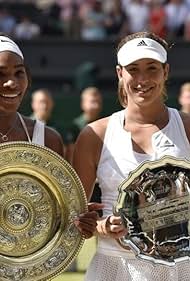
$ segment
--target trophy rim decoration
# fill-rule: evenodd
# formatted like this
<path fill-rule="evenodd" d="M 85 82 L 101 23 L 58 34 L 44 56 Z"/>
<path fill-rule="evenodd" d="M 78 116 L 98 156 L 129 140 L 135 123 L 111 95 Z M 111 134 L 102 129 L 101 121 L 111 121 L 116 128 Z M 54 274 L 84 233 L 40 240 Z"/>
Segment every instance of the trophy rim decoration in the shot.
<path fill-rule="evenodd" d="M 127 192 L 129 193 L 132 189 L 132 184 L 134 184 L 136 180 L 148 170 L 152 171 L 164 168 L 166 169 L 168 165 L 171 167 L 173 172 L 176 169 L 186 169 L 190 171 L 190 161 L 185 158 L 177 158 L 173 156 L 167 155 L 159 159 L 150 161 L 148 160 L 139 165 L 135 170 L 130 172 L 128 178 L 122 181 L 118 188 L 118 196 L 117 201 L 113 209 L 114 215 L 121 215 L 123 211 L 127 210 L 125 201 Z M 130 233 L 116 240 L 121 247 L 127 250 L 132 250 L 136 256 L 138 258 L 144 261 L 150 262 L 153 264 L 159 264 L 167 266 L 174 266 L 179 263 L 190 260 L 190 249 L 187 255 L 176 257 L 175 255 L 171 258 L 164 258 L 160 256 L 156 257 L 153 254 L 152 256 L 143 251 L 142 250 L 135 241 L 134 236 Z M 188 193 L 188 202 L 190 201 L 190 196 Z M 147 203 L 143 205 L 147 208 Z M 181 239 L 176 239 L 175 242 L 180 240 Z M 189 234 L 187 239 L 190 240 Z M 155 205 L 153 203 L 152 206 L 156 206 L 156 202 Z M 190 207 L 190 203 L 188 203 L 189 207 Z M 168 240 L 170 242 L 174 240 Z M 142 227 L 141 230 L 138 234 L 142 231 Z M 149 208 L 148 212 L 151 209 Z M 183 237 L 182 239 L 187 237 Z M 144 234 L 144 229 L 143 232 Z"/>
<path fill-rule="evenodd" d="M 0 144 L 0 256 L 1 260 L 0 275 L 0 280 L 29 281 L 46 281 L 51 280 L 67 269 L 68 267 L 77 256 L 85 240 L 83 236 L 74 224 L 74 219 L 81 213 L 87 211 L 87 200 L 85 192 L 79 177 L 70 164 L 57 153 L 47 147 L 23 141 L 14 141 Z"/>

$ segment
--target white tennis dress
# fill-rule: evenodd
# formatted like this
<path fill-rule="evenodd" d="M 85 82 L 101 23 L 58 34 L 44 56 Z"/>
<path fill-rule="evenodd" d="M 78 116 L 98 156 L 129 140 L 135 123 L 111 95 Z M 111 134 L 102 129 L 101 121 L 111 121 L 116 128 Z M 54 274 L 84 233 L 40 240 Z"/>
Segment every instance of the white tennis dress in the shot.
<path fill-rule="evenodd" d="M 183 123 L 177 109 L 168 108 L 169 112 L 169 122 L 163 129 L 157 132 L 152 135 L 152 145 L 154 152 L 152 155 L 142 154 L 134 152 L 132 148 L 131 133 L 123 129 L 125 110 L 114 113 L 109 120 L 105 135 L 104 142 L 97 171 L 97 177 L 102 193 L 102 202 L 105 207 L 103 213 L 103 217 L 113 213 L 113 206 L 116 202 L 118 194 L 117 188 L 122 181 L 128 177 L 130 171 L 134 170 L 140 164 L 146 160 L 156 160 L 163 156 L 168 155 L 190 159 L 190 145 L 186 135 Z M 167 266 L 157 265 L 137 259 L 131 251 L 124 250 L 114 239 L 108 238 L 98 237 L 98 244 L 97 251 L 88 269 L 85 277 L 85 281 L 171 281 L 190 281 L 190 262 L 186 262 L 182 264 L 171 267 Z"/>

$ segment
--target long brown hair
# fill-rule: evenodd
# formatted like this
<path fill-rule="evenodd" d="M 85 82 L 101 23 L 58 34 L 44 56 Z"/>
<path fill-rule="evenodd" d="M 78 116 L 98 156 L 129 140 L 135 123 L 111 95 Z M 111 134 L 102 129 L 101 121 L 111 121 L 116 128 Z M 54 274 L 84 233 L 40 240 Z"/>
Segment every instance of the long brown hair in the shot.
<path fill-rule="evenodd" d="M 134 39 L 137 38 L 148 38 L 152 39 L 156 41 L 163 46 L 166 51 L 168 51 L 170 48 L 169 44 L 163 39 L 155 34 L 151 32 L 143 31 L 145 32 L 139 32 L 131 34 L 123 38 L 119 43 L 117 47 L 117 53 L 123 45 L 129 41 Z M 125 108 L 126 108 L 128 103 L 127 99 L 127 95 L 123 86 L 123 82 L 121 78 L 118 83 L 118 98 L 121 105 Z M 164 86 L 163 89 L 163 99 L 165 100 L 167 99 L 167 95 L 166 86 Z M 164 62 L 163 67 L 165 67 L 166 63 L 165 64 Z M 122 67 L 121 65 L 120 67 Z"/>

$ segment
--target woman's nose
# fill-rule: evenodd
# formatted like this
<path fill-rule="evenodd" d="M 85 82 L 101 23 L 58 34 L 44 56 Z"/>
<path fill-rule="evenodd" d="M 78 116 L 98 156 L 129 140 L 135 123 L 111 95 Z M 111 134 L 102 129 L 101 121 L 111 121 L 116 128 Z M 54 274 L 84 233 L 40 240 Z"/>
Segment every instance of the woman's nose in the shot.
<path fill-rule="evenodd" d="M 8 87 L 15 88 L 16 86 L 16 81 L 12 79 L 9 79 L 9 80 L 3 83 L 3 87 Z"/>
<path fill-rule="evenodd" d="M 142 74 L 141 72 L 138 76 L 138 82 L 141 82 L 142 83 L 147 81 L 148 79 L 148 78 L 147 74 L 142 72 Z"/>

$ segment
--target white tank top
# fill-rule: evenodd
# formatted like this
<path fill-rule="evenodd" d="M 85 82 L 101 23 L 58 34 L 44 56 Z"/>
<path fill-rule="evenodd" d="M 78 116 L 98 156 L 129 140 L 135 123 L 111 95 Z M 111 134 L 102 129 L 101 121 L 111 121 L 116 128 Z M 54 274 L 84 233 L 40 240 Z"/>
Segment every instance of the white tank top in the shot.
<path fill-rule="evenodd" d="M 23 118 L 20 113 L 17 113 L 22 124 L 24 130 L 27 136 L 29 144 L 30 143 L 32 143 L 40 145 L 45 146 L 45 124 L 42 122 L 38 120 L 36 120 L 33 131 L 32 141 L 30 138 L 27 127 L 25 123 Z"/>
<path fill-rule="evenodd" d="M 138 165 L 147 160 L 155 160 L 166 155 L 171 155 L 180 158 L 185 158 L 190 159 L 190 144 L 187 138 L 183 123 L 179 113 L 176 109 L 168 108 L 169 112 L 169 122 L 163 129 L 156 132 L 152 135 L 152 146 L 154 151 L 152 155 L 138 153 L 133 151 L 131 137 L 131 133 L 124 130 L 124 118 L 126 109 L 112 114 L 109 119 L 104 139 L 104 142 L 97 170 L 97 177 L 102 193 L 102 203 L 104 204 L 103 217 L 113 213 L 113 206 L 115 205 L 118 195 L 118 191 L 117 189 L 121 182 L 128 177 L 129 173 L 138 167 Z M 120 247 L 118 243 L 113 239 L 99 237 L 98 251 L 109 255 L 120 255 L 124 254 L 126 257 L 126 250 Z M 134 254 L 128 251 L 129 256 Z"/>

